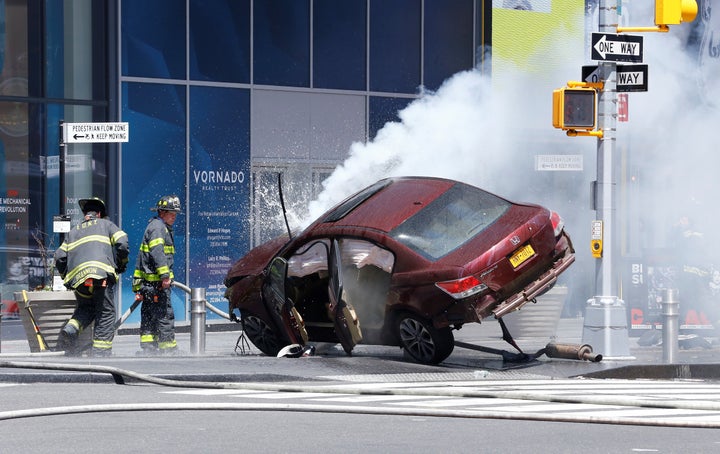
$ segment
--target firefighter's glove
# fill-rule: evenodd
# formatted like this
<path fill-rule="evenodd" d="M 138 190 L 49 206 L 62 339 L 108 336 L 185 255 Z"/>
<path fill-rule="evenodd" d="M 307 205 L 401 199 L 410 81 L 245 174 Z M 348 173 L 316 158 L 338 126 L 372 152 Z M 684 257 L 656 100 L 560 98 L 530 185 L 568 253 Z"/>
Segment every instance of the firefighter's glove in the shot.
<path fill-rule="evenodd" d="M 132 283 L 132 291 L 135 292 L 141 291 L 140 290 L 143 283 L 142 279 L 138 278 L 133 278 Z"/>

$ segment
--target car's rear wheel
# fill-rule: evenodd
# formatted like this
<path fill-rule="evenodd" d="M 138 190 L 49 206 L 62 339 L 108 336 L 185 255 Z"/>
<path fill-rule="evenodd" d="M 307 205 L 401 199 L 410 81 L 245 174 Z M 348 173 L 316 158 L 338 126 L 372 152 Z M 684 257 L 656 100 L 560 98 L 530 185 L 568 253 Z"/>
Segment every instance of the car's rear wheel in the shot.
<path fill-rule="evenodd" d="M 253 344 L 265 354 L 269 356 L 276 356 L 281 347 L 277 336 L 271 327 L 261 318 L 252 314 L 243 314 L 241 319 L 243 330 Z"/>
<path fill-rule="evenodd" d="M 436 364 L 441 362 L 445 359 L 452 353 L 454 346 L 454 338 L 450 328 L 437 329 L 433 327 L 431 322 L 410 313 L 402 313 L 396 320 L 397 333 L 400 345 L 403 349 L 405 354 L 415 361 L 420 363 L 429 364 Z"/>

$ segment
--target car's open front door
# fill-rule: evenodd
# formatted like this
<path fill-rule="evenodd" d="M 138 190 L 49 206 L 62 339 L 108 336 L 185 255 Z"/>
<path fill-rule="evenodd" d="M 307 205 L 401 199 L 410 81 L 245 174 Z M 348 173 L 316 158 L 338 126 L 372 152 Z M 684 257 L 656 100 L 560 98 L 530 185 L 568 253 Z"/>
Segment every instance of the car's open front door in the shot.
<path fill-rule="evenodd" d="M 288 341 L 292 344 L 299 344 L 304 345 L 307 341 L 307 335 L 302 318 L 295 308 L 293 301 L 288 298 L 286 294 L 286 282 L 288 265 L 286 260 L 281 257 L 276 257 L 271 263 L 268 270 L 268 274 L 262 288 L 263 296 L 268 308 L 278 326 L 283 329 Z"/>
<path fill-rule="evenodd" d="M 362 340 L 362 335 L 358 318 L 354 310 L 343 298 L 343 281 L 342 264 L 339 245 L 337 240 L 333 239 L 329 257 L 328 269 L 330 274 L 329 287 L 329 314 L 334 323 L 334 329 L 343 348 L 347 354 L 350 354 L 356 344 Z"/>

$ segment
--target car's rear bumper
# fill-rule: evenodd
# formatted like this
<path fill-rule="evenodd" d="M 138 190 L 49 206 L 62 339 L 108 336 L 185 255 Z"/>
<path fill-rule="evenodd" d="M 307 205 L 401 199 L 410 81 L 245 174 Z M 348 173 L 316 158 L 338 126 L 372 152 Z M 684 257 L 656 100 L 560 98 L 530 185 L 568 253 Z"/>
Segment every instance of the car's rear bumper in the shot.
<path fill-rule="evenodd" d="M 521 291 L 507 298 L 492 311 L 496 318 L 500 318 L 509 313 L 519 309 L 527 303 L 553 286 L 559 276 L 563 272 L 575 261 L 575 256 L 573 252 L 568 251 L 565 256 L 555 262 L 553 267 L 527 286 Z"/>

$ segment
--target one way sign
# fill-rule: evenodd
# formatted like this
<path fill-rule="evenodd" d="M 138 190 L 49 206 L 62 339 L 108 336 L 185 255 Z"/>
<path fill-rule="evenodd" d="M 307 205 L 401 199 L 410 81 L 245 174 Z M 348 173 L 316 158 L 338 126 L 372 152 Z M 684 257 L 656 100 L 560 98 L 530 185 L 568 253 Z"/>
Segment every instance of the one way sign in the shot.
<path fill-rule="evenodd" d="M 643 40 L 642 36 L 625 35 L 598 33 L 592 33 L 592 42 L 591 57 L 593 60 L 610 61 L 618 61 L 640 63 L 643 61 L 642 48 Z"/>
<path fill-rule="evenodd" d="M 644 92 L 648 91 L 648 65 L 645 64 L 641 65 L 617 65 L 616 70 L 616 90 L 619 92 Z M 582 80 L 586 82 L 599 82 L 600 79 L 598 66 L 582 66 Z"/>

